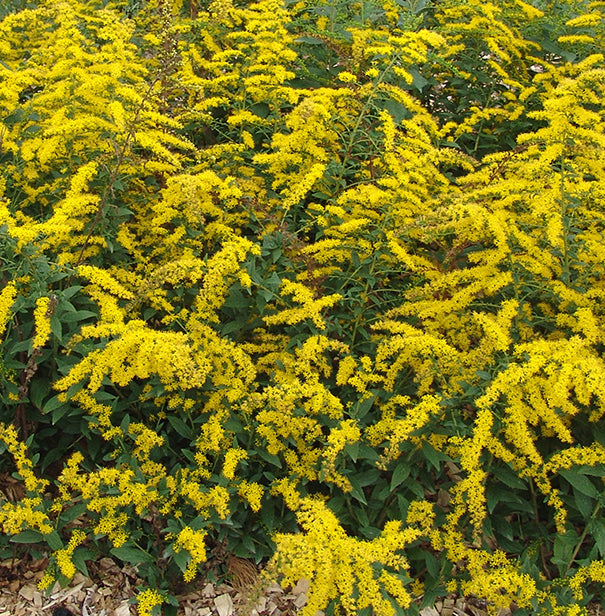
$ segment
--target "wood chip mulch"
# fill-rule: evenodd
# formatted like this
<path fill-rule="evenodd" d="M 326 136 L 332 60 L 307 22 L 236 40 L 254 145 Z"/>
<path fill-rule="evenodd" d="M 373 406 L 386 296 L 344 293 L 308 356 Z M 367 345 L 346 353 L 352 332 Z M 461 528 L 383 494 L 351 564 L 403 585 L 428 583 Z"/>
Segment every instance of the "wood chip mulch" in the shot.
<path fill-rule="evenodd" d="M 50 593 L 39 591 L 37 586 L 49 561 L 45 558 L 35 560 L 25 556 L 22 560 L 0 561 L 0 616 L 52 616 L 56 608 L 64 608 L 74 616 L 137 616 L 137 610 L 134 600 L 138 589 L 143 585 L 134 568 L 127 566 L 120 568 L 110 558 L 102 558 L 96 565 L 92 579 L 77 572 L 68 587 L 62 589 L 57 583 Z M 306 603 L 309 584 L 307 580 L 300 580 L 293 588 L 283 589 L 277 584 L 263 585 L 258 570 L 248 561 L 237 559 L 235 570 L 240 572 L 230 584 L 202 582 L 177 597 L 179 604 L 177 614 L 181 616 L 295 616 Z M 434 606 L 422 609 L 419 616 L 487 616 L 487 608 L 481 602 L 449 597 L 436 602 Z M 498 616 L 511 616 L 511 610 L 500 610 Z"/>
<path fill-rule="evenodd" d="M 37 586 L 49 561 L 45 558 L 34 560 L 26 558 L 19 561 L 13 560 L 0 561 L 0 616 L 51 616 L 56 608 L 64 608 L 75 616 L 136 616 L 137 612 L 134 600 L 138 590 L 144 583 L 137 577 L 135 568 L 127 566 L 120 568 L 109 558 L 102 558 L 97 564 L 97 571 L 92 580 L 77 572 L 68 587 L 62 589 L 57 583 L 49 594 L 39 590 Z M 236 616 L 241 613 L 250 616 L 294 616 L 307 602 L 308 581 L 302 580 L 291 589 L 285 590 L 276 584 L 262 585 L 259 573 L 251 563 L 238 558 L 241 575 L 230 584 L 202 582 L 177 597 L 179 603 L 178 616 Z"/>

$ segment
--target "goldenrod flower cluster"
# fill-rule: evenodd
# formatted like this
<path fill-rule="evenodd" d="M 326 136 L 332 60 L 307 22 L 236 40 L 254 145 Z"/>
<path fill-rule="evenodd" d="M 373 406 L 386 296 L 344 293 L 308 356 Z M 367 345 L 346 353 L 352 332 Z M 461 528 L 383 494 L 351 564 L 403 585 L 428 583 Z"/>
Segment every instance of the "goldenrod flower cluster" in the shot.
<path fill-rule="evenodd" d="M 11 309 L 17 295 L 17 291 L 14 282 L 9 282 L 0 292 L 0 333 L 3 333 L 11 317 Z"/>
<path fill-rule="evenodd" d="M 86 535 L 83 531 L 75 530 L 72 535 L 66 548 L 57 551 L 54 556 L 56 560 L 59 571 L 67 578 L 70 579 L 75 575 L 76 569 L 71 559 L 71 557 L 76 547 L 82 543 L 85 539 Z"/>
<path fill-rule="evenodd" d="M 151 616 L 153 608 L 164 603 L 164 599 L 158 591 L 153 589 L 146 589 L 137 595 L 137 607 L 139 616 Z"/>
<path fill-rule="evenodd" d="M 185 549 L 189 552 L 190 560 L 184 572 L 183 577 L 185 581 L 191 581 L 195 576 L 198 566 L 206 560 L 205 538 L 207 533 L 204 531 L 195 531 L 189 527 L 186 527 L 180 531 L 175 540 L 174 549 L 177 553 L 180 549 Z"/>
<path fill-rule="evenodd" d="M 33 348 L 38 348 L 44 346 L 48 340 L 51 332 L 49 308 L 50 306 L 50 298 L 46 297 L 42 297 L 37 300 L 34 312 L 34 321 L 36 332 L 32 342 Z"/>

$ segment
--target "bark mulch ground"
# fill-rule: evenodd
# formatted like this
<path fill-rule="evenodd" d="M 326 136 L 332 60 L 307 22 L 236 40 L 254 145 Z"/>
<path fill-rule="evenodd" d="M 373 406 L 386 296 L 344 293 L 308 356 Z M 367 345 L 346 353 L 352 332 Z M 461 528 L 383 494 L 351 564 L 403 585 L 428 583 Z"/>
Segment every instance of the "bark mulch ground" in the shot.
<path fill-rule="evenodd" d="M 138 588 L 143 584 L 132 567 L 119 568 L 110 558 L 102 558 L 89 578 L 77 573 L 68 587 L 62 588 L 57 584 L 49 594 L 39 591 L 37 585 L 48 562 L 46 558 L 36 559 L 25 557 L 20 560 L 13 559 L 0 562 L 0 616 L 52 616 L 55 609 L 64 608 L 75 616 L 136 616 L 137 612 L 134 600 Z M 179 602 L 178 616 L 295 616 L 307 602 L 308 581 L 302 579 L 293 588 L 283 589 L 275 584 L 263 586 L 258 571 L 251 563 L 238 559 L 238 575 L 234 576 L 231 584 L 202 583 L 177 597 Z M 437 602 L 434 606 L 421 610 L 421 616 L 487 616 L 487 611 L 482 602 L 451 597 Z M 501 610 L 498 616 L 511 616 L 511 610 Z"/>
<path fill-rule="evenodd" d="M 56 608 L 65 608 L 75 616 L 135 616 L 137 612 L 134 601 L 138 588 L 143 584 L 132 567 L 119 568 L 110 558 L 103 558 L 97 564 L 95 573 L 89 578 L 77 573 L 67 588 L 61 588 L 57 583 L 50 593 L 39 592 L 37 585 L 49 560 L 45 558 L 33 560 L 27 557 L 20 560 L 9 560 L 0 562 L 0 616 L 51 616 Z M 285 590 L 275 584 L 263 586 L 258 572 L 252 564 L 239 558 L 238 577 L 234 579 L 232 584 L 202 582 L 177 597 L 179 602 L 178 615 L 184 616 L 293 616 L 306 604 L 308 583 L 302 579 L 293 589 Z"/>

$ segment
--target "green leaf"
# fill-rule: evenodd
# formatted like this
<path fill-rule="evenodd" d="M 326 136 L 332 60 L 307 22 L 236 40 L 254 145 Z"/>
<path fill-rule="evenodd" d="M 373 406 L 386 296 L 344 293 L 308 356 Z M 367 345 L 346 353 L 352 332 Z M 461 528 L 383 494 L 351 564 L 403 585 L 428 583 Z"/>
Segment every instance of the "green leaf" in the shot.
<path fill-rule="evenodd" d="M 69 299 L 78 293 L 83 287 L 84 286 L 79 285 L 76 285 L 69 287 L 61 292 L 61 294 L 65 299 Z"/>
<path fill-rule="evenodd" d="M 373 395 L 358 402 L 353 411 L 352 416 L 359 420 L 366 416 L 372 407 L 377 396 Z"/>
<path fill-rule="evenodd" d="M 38 531 L 30 530 L 25 530 L 11 537 L 10 541 L 14 543 L 22 543 L 26 544 L 43 543 L 45 540 L 45 536 Z"/>
<path fill-rule="evenodd" d="M 227 322 L 221 329 L 221 332 L 224 336 L 232 333 L 241 331 L 245 328 L 246 324 L 246 320 L 236 320 Z"/>
<path fill-rule="evenodd" d="M 29 398 L 34 406 L 40 409 L 42 408 L 42 402 L 51 389 L 51 381 L 47 378 L 33 378 L 30 384 L 29 391 Z"/>
<path fill-rule="evenodd" d="M 258 456 L 276 467 L 281 468 L 282 464 L 278 456 L 269 453 L 260 447 L 256 452 Z"/>
<path fill-rule="evenodd" d="M 256 551 L 256 546 L 252 538 L 248 534 L 244 534 L 242 538 L 242 543 L 248 553 L 248 557 L 253 557 Z"/>
<path fill-rule="evenodd" d="M 63 528 L 66 525 L 73 521 L 81 515 L 86 511 L 86 504 L 81 502 L 80 503 L 76 503 L 66 507 L 64 511 L 60 514 L 58 520 L 58 524 L 59 528 Z"/>
<path fill-rule="evenodd" d="M 125 434 L 128 432 L 128 428 L 130 424 L 130 415 L 126 414 L 125 414 L 120 424 L 120 428 L 123 433 Z"/>
<path fill-rule="evenodd" d="M 274 508 L 271 503 L 264 503 L 260 511 L 260 519 L 268 533 L 272 533 L 274 529 L 275 523 L 275 513 Z"/>
<path fill-rule="evenodd" d="M 61 320 L 66 323 L 78 322 L 83 320 L 97 316 L 94 312 L 86 310 L 77 310 L 72 312 L 70 311 L 65 311 L 61 316 Z"/>
<path fill-rule="evenodd" d="M 488 484 L 486 491 L 486 502 L 489 514 L 493 513 L 498 506 L 502 507 L 506 507 L 506 513 L 517 512 L 525 512 L 530 514 L 534 514 L 533 506 L 529 500 L 521 498 L 521 496 L 512 490 L 499 484 Z"/>
<path fill-rule="evenodd" d="M 162 616 L 162 614 L 165 616 L 177 616 L 178 612 L 178 607 L 171 605 L 167 605 L 161 604 L 163 605 L 157 605 L 152 608 L 152 616 Z"/>
<path fill-rule="evenodd" d="M 141 549 L 131 546 L 124 546 L 117 548 L 113 548 L 109 551 L 113 556 L 123 561 L 134 565 L 142 563 L 149 563 L 153 561 L 153 557 Z"/>
<path fill-rule="evenodd" d="M 355 518 L 359 524 L 360 532 L 366 536 L 364 529 L 367 530 L 370 525 L 370 521 L 367 510 L 371 507 L 359 507 L 354 510 Z"/>
<path fill-rule="evenodd" d="M 61 342 L 63 333 L 62 329 L 62 325 L 60 320 L 55 313 L 50 318 L 50 322 L 51 330 L 53 334 L 59 342 Z"/>
<path fill-rule="evenodd" d="M 395 469 L 392 475 L 390 487 L 391 491 L 392 491 L 410 476 L 410 465 L 407 463 L 399 463 Z"/>
<path fill-rule="evenodd" d="M 600 557 L 603 558 L 605 555 L 605 520 L 601 519 L 596 520 L 591 520 L 588 525 L 587 529 L 589 534 L 594 538 L 595 544 L 599 552 Z"/>
<path fill-rule="evenodd" d="M 383 109 L 389 112 L 393 119 L 396 124 L 399 124 L 402 120 L 407 119 L 411 117 L 411 112 L 403 105 L 399 102 L 394 100 L 386 100 L 381 102 Z"/>
<path fill-rule="evenodd" d="M 325 45 L 324 41 L 321 40 L 317 38 L 310 36 L 301 36 L 296 39 L 295 42 L 299 43 L 303 43 L 309 45 Z"/>
<path fill-rule="evenodd" d="M 53 425 L 57 424 L 64 415 L 71 409 L 70 405 L 66 403 L 62 403 L 59 407 L 55 408 L 52 413 L 52 423 Z"/>
<path fill-rule="evenodd" d="M 80 571 L 84 576 L 90 577 L 87 567 L 86 562 L 87 560 L 91 560 L 93 557 L 93 553 L 89 549 L 82 547 L 78 547 L 74 552 L 72 556 L 72 561 L 78 571 Z"/>
<path fill-rule="evenodd" d="M 586 495 L 593 498 L 597 497 L 599 493 L 597 489 L 591 481 L 587 477 L 576 470 L 568 469 L 561 469 L 558 473 L 571 484 L 573 488 Z"/>
<path fill-rule="evenodd" d="M 573 490 L 575 503 L 578 510 L 582 516 L 585 520 L 589 520 L 592 515 L 593 510 L 595 501 L 590 497 L 585 494 L 574 488 Z"/>
<path fill-rule="evenodd" d="M 191 557 L 188 551 L 182 549 L 177 552 L 174 552 L 173 557 L 174 561 L 182 572 L 184 572 L 191 559 Z"/>
<path fill-rule="evenodd" d="M 505 518 L 498 516 L 494 516 L 491 518 L 492 526 L 493 530 L 499 534 L 502 537 L 512 540 L 514 539 L 513 529 L 509 520 Z"/>
<path fill-rule="evenodd" d="M 514 490 L 523 490 L 527 489 L 527 486 L 523 480 L 519 478 L 517 474 L 508 466 L 498 466 L 493 469 L 493 473 L 496 479 Z"/>
<path fill-rule="evenodd" d="M 360 442 L 359 450 L 358 459 L 362 460 L 366 460 L 372 462 L 377 462 L 380 460 L 380 456 L 374 447 L 370 447 L 370 446 Z"/>
<path fill-rule="evenodd" d="M 584 465 L 577 468 L 578 472 L 584 475 L 601 477 L 605 477 L 605 465 L 593 466 Z"/>
<path fill-rule="evenodd" d="M 169 422 L 174 429 L 179 435 L 189 439 L 192 438 L 193 434 L 191 427 L 186 424 L 182 419 L 177 416 L 173 414 L 168 414 L 167 418 Z"/>
<path fill-rule="evenodd" d="M 51 399 L 46 401 L 46 402 L 42 408 L 42 413 L 45 415 L 65 404 L 66 403 L 59 400 L 59 394 L 55 395 Z"/>
<path fill-rule="evenodd" d="M 224 423 L 224 427 L 228 430 L 233 432 L 237 435 L 244 435 L 244 427 L 243 423 L 239 417 L 235 413 L 231 413 L 228 419 Z"/>
<path fill-rule="evenodd" d="M 425 563 L 427 570 L 429 574 L 433 579 L 437 579 L 439 574 L 439 563 L 436 557 L 431 553 L 425 550 Z"/>
<path fill-rule="evenodd" d="M 575 531 L 569 530 L 562 534 L 557 534 L 554 541 L 552 562 L 559 566 L 559 570 L 561 574 L 566 573 L 566 569 L 569 564 L 578 541 L 578 537 Z"/>
<path fill-rule="evenodd" d="M 356 480 L 358 481 L 360 486 L 366 486 L 376 484 L 380 476 L 380 470 L 373 468 L 362 472 L 356 472 L 355 475 Z"/>
<path fill-rule="evenodd" d="M 409 67 L 408 72 L 413 76 L 413 87 L 419 91 L 421 91 L 429 82 L 418 70 L 418 69 L 414 67 Z"/>
<path fill-rule="evenodd" d="M 52 530 L 50 534 L 44 535 L 44 538 L 46 542 L 53 551 L 59 550 L 63 548 L 63 542 L 60 536 L 56 530 Z"/>
<path fill-rule="evenodd" d="M 243 295 L 240 288 L 232 288 L 228 296 L 223 304 L 223 308 L 232 308 L 236 309 L 243 308 L 247 308 L 249 304 L 249 299 Z"/>
<path fill-rule="evenodd" d="M 344 453 L 350 457 L 353 462 L 357 462 L 358 457 L 359 453 L 359 441 L 352 443 L 347 443 L 344 448 Z"/>
<path fill-rule="evenodd" d="M 362 503 L 362 504 L 367 505 L 367 503 L 362 487 L 359 482 L 354 475 L 350 475 L 347 477 L 351 484 L 352 488 L 350 495 L 355 499 Z"/>
<path fill-rule="evenodd" d="M 451 460 L 447 455 L 437 450 L 431 445 L 428 442 L 424 441 L 422 447 L 423 454 L 430 463 L 436 470 L 440 470 L 441 466 L 441 462 L 447 461 Z"/>

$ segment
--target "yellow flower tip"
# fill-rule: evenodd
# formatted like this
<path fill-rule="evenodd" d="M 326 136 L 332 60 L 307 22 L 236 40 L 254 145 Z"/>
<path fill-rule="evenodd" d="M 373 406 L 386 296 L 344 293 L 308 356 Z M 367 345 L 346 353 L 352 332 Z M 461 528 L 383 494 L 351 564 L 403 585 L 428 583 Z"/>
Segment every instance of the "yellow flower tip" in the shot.
<path fill-rule="evenodd" d="M 38 583 L 38 589 L 42 591 L 46 590 L 54 584 L 55 580 L 55 576 L 49 572 L 45 572 L 42 578 Z"/>
<path fill-rule="evenodd" d="M 231 448 L 233 449 L 229 449 L 225 455 L 225 459 L 223 469 L 223 475 L 228 479 L 234 479 L 235 469 L 239 461 L 246 459 L 248 454 L 245 450 L 239 448 L 235 449 Z"/>
<path fill-rule="evenodd" d="M 0 336 L 2 335 L 11 317 L 11 309 L 16 298 L 17 292 L 16 287 L 14 282 L 9 282 L 0 292 Z"/>
<path fill-rule="evenodd" d="M 146 589 L 137 596 L 138 612 L 138 616 L 151 616 L 153 608 L 164 603 L 164 599 L 158 591 L 154 589 Z"/>
<path fill-rule="evenodd" d="M 49 297 L 42 297 L 37 299 L 34 312 L 35 334 L 32 344 L 33 349 L 39 348 L 44 346 L 50 337 L 51 331 L 50 318 L 53 311 L 53 303 Z"/>
<path fill-rule="evenodd" d="M 316 22 L 316 26 L 319 31 L 325 31 L 330 21 L 328 17 L 324 16 L 320 16 L 317 20 Z"/>
<path fill-rule="evenodd" d="M 357 81 L 357 77 L 353 74 L 347 71 L 343 71 L 338 74 L 338 78 L 341 82 L 346 83 L 354 83 Z"/>

